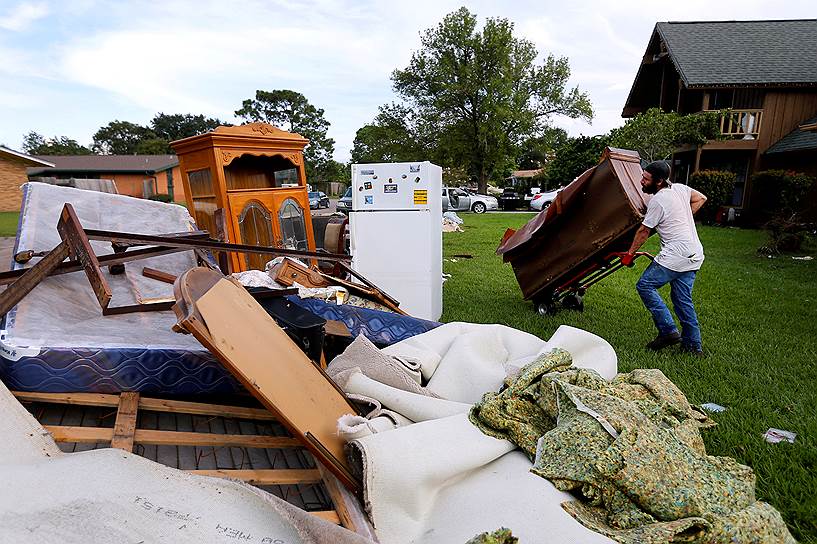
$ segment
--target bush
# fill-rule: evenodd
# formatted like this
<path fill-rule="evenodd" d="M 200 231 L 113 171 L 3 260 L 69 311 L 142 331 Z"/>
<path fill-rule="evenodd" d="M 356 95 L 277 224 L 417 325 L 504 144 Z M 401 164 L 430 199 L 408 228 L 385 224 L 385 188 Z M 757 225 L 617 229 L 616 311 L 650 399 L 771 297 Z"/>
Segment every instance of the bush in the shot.
<path fill-rule="evenodd" d="M 769 245 L 760 248 L 760 252 L 770 254 L 799 251 L 809 226 L 803 222 L 799 214 L 805 206 L 805 198 L 815 183 L 815 179 L 805 174 L 782 170 L 767 170 L 756 173 L 752 178 L 754 190 L 753 200 L 762 217 L 767 220 L 764 227 L 769 236 Z"/>
<path fill-rule="evenodd" d="M 815 182 L 815 178 L 805 174 L 784 170 L 766 170 L 756 173 L 752 178 L 752 184 L 754 188 L 753 202 L 757 203 L 757 208 L 766 218 L 778 216 L 791 216 L 801 211 L 805 203 L 805 197 Z"/>
<path fill-rule="evenodd" d="M 173 199 L 171 195 L 167 194 L 156 194 L 150 196 L 149 199 L 150 200 L 158 201 L 166 203 L 172 203 Z"/>
<path fill-rule="evenodd" d="M 698 217 L 705 222 L 713 222 L 720 207 L 730 203 L 734 190 L 734 186 L 736 179 L 736 174 L 727 171 L 709 170 L 701 170 L 691 175 L 689 181 L 689 186 L 701 192 L 707 197 L 707 201 L 698 213 Z"/>

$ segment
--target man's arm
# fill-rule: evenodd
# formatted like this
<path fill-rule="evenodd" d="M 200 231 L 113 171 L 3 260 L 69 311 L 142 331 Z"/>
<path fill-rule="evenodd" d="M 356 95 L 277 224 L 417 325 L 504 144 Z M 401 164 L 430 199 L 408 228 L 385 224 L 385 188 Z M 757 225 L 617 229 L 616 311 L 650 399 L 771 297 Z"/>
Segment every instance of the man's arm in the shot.
<path fill-rule="evenodd" d="M 692 211 L 693 215 L 703 206 L 707 199 L 707 197 L 702 193 L 694 189 L 691 189 L 690 204 Z"/>
<path fill-rule="evenodd" d="M 634 254 L 646 241 L 649 237 L 651 233 L 651 229 L 647 227 L 642 224 L 636 232 L 634 239 L 627 253 L 630 254 Z"/>

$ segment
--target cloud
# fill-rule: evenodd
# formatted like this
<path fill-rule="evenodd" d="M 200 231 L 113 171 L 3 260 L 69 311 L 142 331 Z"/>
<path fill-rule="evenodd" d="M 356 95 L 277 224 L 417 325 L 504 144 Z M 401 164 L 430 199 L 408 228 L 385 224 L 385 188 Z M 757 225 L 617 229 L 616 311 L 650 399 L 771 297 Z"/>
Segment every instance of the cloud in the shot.
<path fill-rule="evenodd" d="M 11 31 L 21 31 L 26 29 L 31 23 L 48 15 L 50 11 L 45 2 L 22 2 L 13 8 L 4 16 L 0 16 L 0 28 Z"/>

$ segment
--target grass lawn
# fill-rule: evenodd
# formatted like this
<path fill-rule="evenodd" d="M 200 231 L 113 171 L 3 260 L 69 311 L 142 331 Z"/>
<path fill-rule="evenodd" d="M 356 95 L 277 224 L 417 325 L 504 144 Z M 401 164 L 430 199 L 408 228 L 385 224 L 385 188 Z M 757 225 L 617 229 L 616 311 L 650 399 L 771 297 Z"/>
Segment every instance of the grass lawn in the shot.
<path fill-rule="evenodd" d="M 18 220 L 19 212 L 0 212 L 0 237 L 15 237 L 18 224 Z"/>
<path fill-rule="evenodd" d="M 684 391 L 693 404 L 712 402 L 728 407 L 727 412 L 711 414 L 718 427 L 702 431 L 709 455 L 728 456 L 753 468 L 757 478 L 757 497 L 778 508 L 796 539 L 817 544 L 817 300 L 817 261 L 792 260 L 790 255 L 771 259 L 757 256 L 756 250 L 766 238 L 762 231 L 698 227 L 707 257 L 695 283 L 694 298 L 700 321 L 706 358 L 698 359 L 683 355 L 674 347 L 658 353 L 647 352 L 643 346 L 656 335 L 653 324 L 633 287 L 646 263 L 637 261 L 635 269 L 619 271 L 590 289 L 586 295 L 584 312 L 563 310 L 552 316 L 539 316 L 523 298 L 510 266 L 493 253 L 506 227 L 518 228 L 531 218 L 531 214 L 490 213 L 485 215 L 463 214 L 465 233 L 444 233 L 444 272 L 453 275 L 444 285 L 444 321 L 500 323 L 547 338 L 562 324 L 572 325 L 600 335 L 612 344 L 618 355 L 620 373 L 637 368 L 659 368 Z M 797 432 L 796 443 L 766 444 L 761 435 L 770 427 Z M 817 255 L 817 246 L 812 239 L 803 254 Z M 657 252 L 657 237 L 652 237 L 645 250 Z M 475 258 L 450 260 L 453 254 L 471 253 Z"/>

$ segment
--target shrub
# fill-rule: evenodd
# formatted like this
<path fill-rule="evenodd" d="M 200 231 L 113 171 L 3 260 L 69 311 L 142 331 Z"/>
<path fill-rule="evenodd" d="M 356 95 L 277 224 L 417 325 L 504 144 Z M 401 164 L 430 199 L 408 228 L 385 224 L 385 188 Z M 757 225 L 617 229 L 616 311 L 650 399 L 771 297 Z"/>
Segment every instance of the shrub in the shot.
<path fill-rule="evenodd" d="M 708 170 L 701 170 L 691 175 L 689 181 L 689 186 L 701 192 L 707 197 L 707 201 L 698 213 L 698 217 L 705 222 L 713 222 L 720 207 L 731 202 L 731 198 L 734 191 L 734 186 L 736 179 L 736 174 L 728 171 Z"/>
<path fill-rule="evenodd" d="M 758 210 L 767 217 L 778 216 L 790 216 L 800 211 L 805 203 L 805 197 L 815 182 L 815 178 L 805 174 L 784 170 L 766 170 L 757 173 L 751 178 L 754 189 L 753 202 L 757 203 Z"/>
<path fill-rule="evenodd" d="M 763 225 L 769 236 L 769 245 L 760 248 L 759 252 L 772 254 L 784 251 L 799 251 L 808 228 L 799 215 L 806 203 L 805 198 L 815 183 L 815 179 L 805 174 L 782 170 L 767 170 L 756 173 L 752 178 L 754 189 L 753 202 L 757 203 L 758 212 L 768 221 Z"/>
<path fill-rule="evenodd" d="M 167 194 L 154 194 L 149 197 L 149 200 L 159 201 L 161 202 L 168 203 L 172 203 L 173 199 L 171 195 Z"/>

